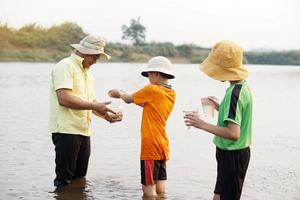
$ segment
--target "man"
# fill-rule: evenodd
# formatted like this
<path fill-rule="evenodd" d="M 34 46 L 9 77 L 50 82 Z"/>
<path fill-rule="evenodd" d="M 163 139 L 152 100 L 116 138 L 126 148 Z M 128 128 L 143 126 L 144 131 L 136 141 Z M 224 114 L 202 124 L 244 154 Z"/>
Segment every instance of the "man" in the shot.
<path fill-rule="evenodd" d="M 52 134 L 52 139 L 55 146 L 56 158 L 55 156 L 56 170 L 56 177 L 54 181 L 54 186 L 58 187 L 70 183 L 72 179 L 84 177 L 87 172 L 88 164 L 90 153 L 90 138 L 91 132 L 90 128 L 91 116 L 91 112 L 111 123 L 121 121 L 122 113 L 116 113 L 107 107 L 110 102 L 97 102 L 95 97 L 94 86 L 94 79 L 89 69 L 95 63 L 97 59 L 101 57 L 107 60 L 111 57 L 104 52 L 105 40 L 97 36 L 89 35 L 81 40 L 80 44 L 74 44 L 70 45 L 76 50 L 70 57 L 65 58 L 55 65 L 51 71 L 50 90 L 50 130 Z"/>
<path fill-rule="evenodd" d="M 188 126 L 192 126 L 203 130 L 215 135 L 214 140 L 216 147 L 217 171 L 217 178 L 214 193 L 213 200 L 239 200 L 241 196 L 244 181 L 250 159 L 250 147 L 252 139 L 252 96 L 248 85 L 245 79 L 248 77 L 248 71 L 243 64 L 243 49 L 238 45 L 229 41 L 223 41 L 214 45 L 208 57 L 201 63 L 200 68 L 203 72 L 212 78 L 221 81 L 229 81 L 230 87 L 226 90 L 223 101 L 219 104 L 215 97 L 208 97 L 215 104 L 216 108 L 219 112 L 218 117 L 218 122 L 217 126 L 208 123 L 201 119 L 195 114 L 185 114 L 185 122 Z"/>

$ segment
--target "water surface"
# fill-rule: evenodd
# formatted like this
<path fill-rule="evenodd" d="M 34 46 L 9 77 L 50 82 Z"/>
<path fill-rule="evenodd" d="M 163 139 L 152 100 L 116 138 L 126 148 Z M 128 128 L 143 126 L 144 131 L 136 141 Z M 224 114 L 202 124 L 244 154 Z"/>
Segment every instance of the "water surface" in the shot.
<path fill-rule="evenodd" d="M 121 123 L 110 124 L 94 116 L 92 124 L 92 153 L 88 173 L 86 180 L 76 181 L 63 191 L 51 193 L 54 189 L 52 182 L 54 175 L 54 149 L 48 129 L 48 108 L 49 74 L 52 63 L 0 63 L 0 199 L 76 199 L 80 200 L 93 199 L 141 199 L 141 193 L 139 163 L 141 109 L 136 106 L 123 104 L 124 119 Z M 299 133 L 300 91 L 300 67 L 278 66 L 258 66 L 249 66 L 251 73 L 248 82 L 252 89 L 254 101 L 252 156 L 241 199 L 248 200 L 260 200 L 264 199 L 281 200 L 300 199 L 300 137 Z M 212 142 L 212 136 L 202 131 L 193 129 L 189 130 L 183 125 L 182 112 L 190 104 L 197 105 L 200 111 L 200 98 L 209 95 L 213 95 L 221 99 L 229 83 L 216 82 L 205 76 L 197 69 L 197 65 L 174 65 L 176 79 L 170 82 L 177 92 L 177 97 L 174 110 L 168 122 L 168 133 L 170 141 L 170 160 L 168 164 L 168 171 L 167 194 L 169 199 L 211 199 L 214 187 L 216 174 L 215 147 Z M 95 89 L 99 100 L 107 100 L 107 90 L 114 88 L 118 88 L 133 92 L 148 83 L 139 73 L 143 66 L 142 64 L 107 63 L 103 64 L 97 63 L 92 69 L 96 79 Z M 213 123 L 216 119 L 206 119 Z"/>

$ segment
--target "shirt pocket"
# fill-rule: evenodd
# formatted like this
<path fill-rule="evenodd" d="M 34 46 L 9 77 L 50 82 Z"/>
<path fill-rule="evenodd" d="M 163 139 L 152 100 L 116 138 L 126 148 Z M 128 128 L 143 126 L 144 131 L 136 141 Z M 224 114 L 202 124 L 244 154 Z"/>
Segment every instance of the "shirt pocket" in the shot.
<path fill-rule="evenodd" d="M 73 94 L 82 98 L 83 97 L 85 96 L 86 87 L 86 83 L 85 79 L 82 75 L 78 74 L 74 74 L 73 79 Z"/>

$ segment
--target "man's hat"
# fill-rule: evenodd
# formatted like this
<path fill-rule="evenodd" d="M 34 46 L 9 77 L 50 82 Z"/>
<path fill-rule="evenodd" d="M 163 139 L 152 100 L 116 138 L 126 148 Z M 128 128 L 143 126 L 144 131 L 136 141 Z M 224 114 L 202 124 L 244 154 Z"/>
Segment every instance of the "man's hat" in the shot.
<path fill-rule="evenodd" d="M 81 40 L 79 44 L 71 44 L 71 46 L 80 52 L 80 53 L 88 55 L 96 55 L 100 54 L 100 57 L 103 59 L 109 60 L 111 56 L 110 56 L 104 52 L 104 48 L 106 45 L 106 40 L 98 36 L 92 35 L 88 35 Z"/>

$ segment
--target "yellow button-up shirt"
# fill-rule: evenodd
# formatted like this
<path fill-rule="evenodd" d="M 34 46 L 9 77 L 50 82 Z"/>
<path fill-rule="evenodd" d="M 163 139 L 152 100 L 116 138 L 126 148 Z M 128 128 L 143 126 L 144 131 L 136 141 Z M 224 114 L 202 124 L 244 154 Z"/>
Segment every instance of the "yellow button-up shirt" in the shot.
<path fill-rule="evenodd" d="M 83 68 L 82 64 L 83 58 L 75 54 L 71 54 L 71 56 L 66 58 L 62 60 L 54 66 L 51 72 L 50 89 L 50 132 L 53 133 L 80 134 L 78 135 L 90 136 L 91 134 L 90 126 L 91 118 L 91 110 L 77 110 L 69 108 L 59 105 L 56 90 L 64 88 L 71 89 L 71 94 L 80 98 L 83 100 L 92 102 L 95 98 L 94 85 L 94 79 L 92 75 L 87 68 Z"/>

